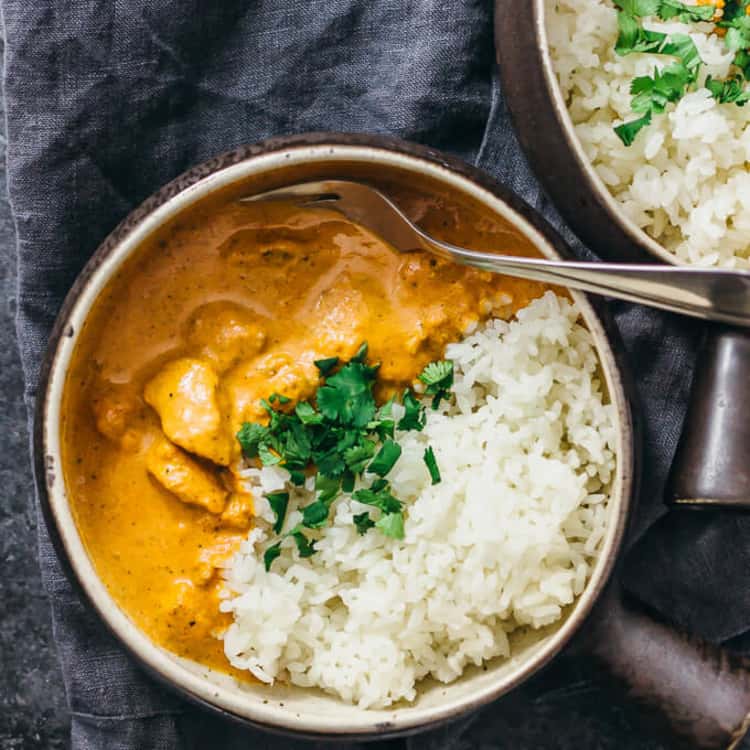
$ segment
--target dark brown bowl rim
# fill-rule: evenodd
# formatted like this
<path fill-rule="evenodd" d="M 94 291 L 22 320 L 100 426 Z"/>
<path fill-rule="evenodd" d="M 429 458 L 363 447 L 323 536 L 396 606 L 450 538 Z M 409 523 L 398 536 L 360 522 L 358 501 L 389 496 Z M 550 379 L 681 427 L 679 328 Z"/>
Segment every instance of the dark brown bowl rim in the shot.
<path fill-rule="evenodd" d="M 44 434 L 50 406 L 48 388 L 60 341 L 75 334 L 67 321 L 77 301 L 94 273 L 137 225 L 171 198 L 216 172 L 252 158 L 280 151 L 324 146 L 337 147 L 355 146 L 401 154 L 442 167 L 474 183 L 504 203 L 525 220 L 563 257 L 573 257 L 569 249 L 554 229 L 529 206 L 488 174 L 454 157 L 425 146 L 382 135 L 318 132 L 272 138 L 223 153 L 188 170 L 158 190 L 133 211 L 108 235 L 83 268 L 65 299 L 54 324 L 41 370 L 34 419 L 33 444 L 33 463 L 36 487 L 45 522 L 55 551 L 68 578 L 86 606 L 94 611 L 130 657 L 163 685 L 202 708 L 244 726 L 257 728 L 283 735 L 313 739 L 358 740 L 381 739 L 412 734 L 447 723 L 470 711 L 488 703 L 516 687 L 548 664 L 581 628 L 608 583 L 620 551 L 638 478 L 639 434 L 631 379 L 627 368 L 625 351 L 615 324 L 601 300 L 585 297 L 609 344 L 614 372 L 618 375 L 623 407 L 618 423 L 620 433 L 630 439 L 622 442 L 628 458 L 622 467 L 624 490 L 615 524 L 614 539 L 610 557 L 604 561 L 601 574 L 587 607 L 575 609 L 570 618 L 575 624 L 570 633 L 536 664 L 531 664 L 518 676 L 484 699 L 477 699 L 447 715 L 424 724 L 400 727 L 389 721 L 377 723 L 365 731 L 349 733 L 299 731 L 290 726 L 270 724 L 238 715 L 195 694 L 149 665 L 142 656 L 125 641 L 90 597 L 68 557 L 48 491 L 59 478 L 53 475 L 51 456 L 47 455 Z"/>

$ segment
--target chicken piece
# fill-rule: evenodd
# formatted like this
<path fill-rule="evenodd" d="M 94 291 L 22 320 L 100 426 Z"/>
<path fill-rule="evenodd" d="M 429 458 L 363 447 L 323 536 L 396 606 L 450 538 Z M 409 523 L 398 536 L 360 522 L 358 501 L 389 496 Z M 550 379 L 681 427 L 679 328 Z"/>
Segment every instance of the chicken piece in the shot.
<path fill-rule="evenodd" d="M 315 346 L 323 358 L 336 356 L 343 360 L 349 360 L 367 338 L 367 334 L 371 327 L 371 313 L 364 295 L 352 282 L 349 274 L 342 274 L 333 285 L 322 292 L 316 304 L 316 317 L 319 316 L 320 322 L 316 325 Z"/>
<path fill-rule="evenodd" d="M 168 363 L 145 387 L 144 398 L 159 414 L 163 430 L 169 439 L 189 452 L 205 457 L 220 465 L 229 465 L 232 445 L 230 439 L 224 431 L 216 394 L 218 377 L 212 367 L 201 360 L 190 358 L 181 358 Z"/>
<path fill-rule="evenodd" d="M 194 647 L 198 643 L 206 643 L 220 636 L 223 629 L 220 618 L 218 622 L 215 613 L 218 609 L 219 597 L 210 587 L 194 583 L 192 580 L 176 579 L 167 591 L 161 603 L 161 607 L 170 624 L 166 634 L 165 645 L 183 653 L 186 646 Z"/>
<path fill-rule="evenodd" d="M 138 408 L 137 399 L 133 393 L 121 389 L 109 388 L 94 398 L 92 405 L 96 426 L 99 432 L 111 441 L 118 443 L 126 432 Z"/>
<path fill-rule="evenodd" d="M 157 438 L 148 451 L 146 458 L 146 468 L 155 480 L 184 503 L 200 506 L 212 513 L 220 514 L 224 509 L 228 492 L 217 477 L 213 473 L 171 442 L 163 438 Z"/>
<path fill-rule="evenodd" d="M 216 544 L 202 549 L 198 555 L 192 579 L 198 586 L 204 586 L 212 580 L 216 570 L 222 568 L 227 560 L 238 548 L 243 538 L 242 535 L 230 533 L 217 537 Z"/>
<path fill-rule="evenodd" d="M 221 516 L 222 523 L 229 527 L 244 530 L 248 529 L 251 523 L 254 508 L 252 495 L 245 492 L 234 492 L 230 496 L 224 511 Z"/>
<path fill-rule="evenodd" d="M 261 403 L 262 399 L 267 398 L 274 393 L 278 393 L 291 399 L 290 406 L 298 401 L 306 399 L 313 395 L 319 383 L 319 373 L 314 364 L 315 354 L 310 351 L 309 358 L 296 359 L 285 353 L 269 354 L 254 360 L 243 362 L 228 373 L 224 382 L 224 386 L 231 410 L 230 421 L 230 431 L 234 435 L 244 421 L 265 421 L 267 414 Z"/>
<path fill-rule="evenodd" d="M 251 310 L 233 302 L 223 301 L 206 304 L 195 311 L 188 323 L 185 337 L 189 344 L 198 348 L 200 356 L 210 362 L 219 373 L 225 371 L 242 359 L 250 358 L 262 352 L 266 342 L 266 333 L 261 323 L 263 319 L 255 315 Z"/>

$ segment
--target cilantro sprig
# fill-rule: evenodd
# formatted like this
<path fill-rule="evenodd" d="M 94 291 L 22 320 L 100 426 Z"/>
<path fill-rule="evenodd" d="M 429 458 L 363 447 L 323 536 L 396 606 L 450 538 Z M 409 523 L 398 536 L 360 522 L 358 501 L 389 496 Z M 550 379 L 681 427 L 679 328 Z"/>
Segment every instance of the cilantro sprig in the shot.
<path fill-rule="evenodd" d="M 317 360 L 315 364 L 323 380 L 313 400 L 300 402 L 291 409 L 289 397 L 275 393 L 261 402 L 268 416 L 268 424 L 244 423 L 236 435 L 244 455 L 266 466 L 279 465 L 288 470 L 292 485 L 302 486 L 308 476 L 315 476 L 315 500 L 300 509 L 302 521 L 265 550 L 264 563 L 267 571 L 280 555 L 283 539 L 292 537 L 302 558 L 315 553 L 315 539 L 307 535 L 324 527 L 329 521 L 333 504 L 342 492 L 379 512 L 379 517 L 371 518 L 370 512 L 354 515 L 353 522 L 360 535 L 375 527 L 386 536 L 399 539 L 404 535 L 403 502 L 393 495 L 386 477 L 398 462 L 403 450 L 394 438 L 395 431 L 422 431 L 426 420 L 425 407 L 409 387 L 401 395 L 403 415 L 397 424 L 393 412 L 394 398 L 378 407 L 373 392 L 380 365 L 367 365 L 368 348 L 365 342 L 350 361 L 343 363 L 336 357 Z M 433 409 L 450 396 L 453 379 L 453 364 L 449 360 L 429 363 L 418 377 L 431 397 Z M 278 536 L 284 527 L 290 495 L 286 492 L 273 492 L 266 495 L 275 518 L 273 529 Z M 441 480 L 433 450 L 429 447 L 425 453 L 425 462 L 434 485 Z M 357 479 L 364 480 L 368 475 L 378 477 L 368 486 L 355 490 Z"/>

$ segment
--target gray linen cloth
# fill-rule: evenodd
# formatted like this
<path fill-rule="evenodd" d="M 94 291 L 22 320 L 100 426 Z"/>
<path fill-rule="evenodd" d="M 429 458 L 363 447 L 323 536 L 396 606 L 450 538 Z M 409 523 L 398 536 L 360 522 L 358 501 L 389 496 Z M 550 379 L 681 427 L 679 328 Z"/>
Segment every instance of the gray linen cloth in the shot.
<path fill-rule="evenodd" d="M 158 187 L 192 165 L 218 152 L 274 135 L 319 130 L 389 133 L 450 151 L 494 174 L 546 215 L 582 253 L 586 253 L 564 227 L 530 173 L 513 136 L 494 71 L 491 3 L 484 0 L 139 0 L 2 0 L 5 43 L 9 193 L 18 232 L 18 333 L 30 416 L 47 337 L 63 296 L 87 258 L 117 222 Z M 291 747 L 297 744 L 258 732 L 240 733 L 191 709 L 140 672 L 78 599 L 61 570 L 40 517 L 39 555 L 72 715 L 72 745 L 79 750 L 193 747 Z M 743 634 L 750 621 L 750 591 L 739 583 L 748 567 L 749 523 L 745 519 L 690 521 L 693 555 L 674 548 L 663 523 L 686 523 L 672 518 L 658 523 L 640 543 L 629 585 L 641 599 L 677 623 L 718 641 Z M 637 529 L 642 532 L 662 514 L 661 493 L 683 416 L 700 328 L 692 322 L 626 305 L 612 305 L 635 368 L 646 417 L 645 482 Z M 412 741 L 416 747 L 448 747 L 456 736 L 448 731 Z M 729 544 L 737 553 L 730 561 L 721 553 Z"/>

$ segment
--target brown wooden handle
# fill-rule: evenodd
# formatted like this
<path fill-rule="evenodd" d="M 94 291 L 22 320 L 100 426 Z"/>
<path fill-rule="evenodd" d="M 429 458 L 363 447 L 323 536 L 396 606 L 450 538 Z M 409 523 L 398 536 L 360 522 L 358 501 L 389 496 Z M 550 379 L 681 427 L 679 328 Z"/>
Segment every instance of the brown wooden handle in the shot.
<path fill-rule="evenodd" d="M 666 498 L 668 502 L 684 507 L 701 508 L 730 507 L 750 510 L 750 332 L 740 329 L 710 327 L 698 357 L 689 407 L 673 464 Z"/>
<path fill-rule="evenodd" d="M 578 642 L 641 709 L 644 724 L 666 741 L 669 748 L 704 749 L 735 748 L 747 731 L 750 720 L 750 661 L 675 630 L 671 627 L 654 619 L 625 596 L 619 583 L 614 582 L 598 605 Z"/>

